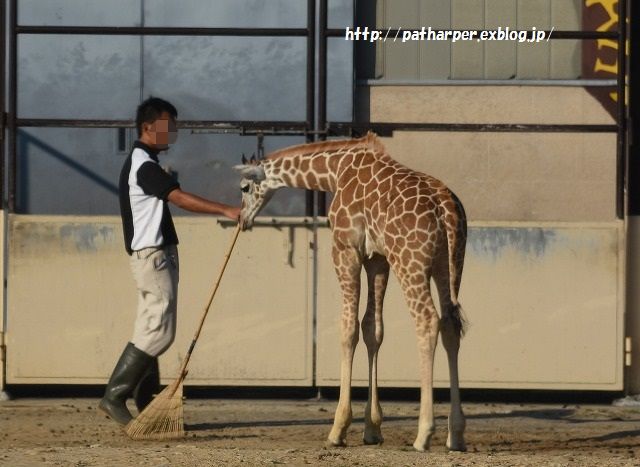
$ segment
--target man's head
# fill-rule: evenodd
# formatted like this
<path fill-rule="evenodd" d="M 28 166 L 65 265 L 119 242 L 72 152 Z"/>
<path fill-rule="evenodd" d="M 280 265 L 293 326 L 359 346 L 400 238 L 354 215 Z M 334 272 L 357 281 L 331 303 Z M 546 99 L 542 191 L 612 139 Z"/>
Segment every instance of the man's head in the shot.
<path fill-rule="evenodd" d="M 136 117 L 136 123 L 139 139 L 144 143 L 158 150 L 163 150 L 168 149 L 169 144 L 173 144 L 177 138 L 176 122 L 177 116 L 177 109 L 170 103 L 162 99 L 154 97 L 150 97 L 138 106 Z"/>

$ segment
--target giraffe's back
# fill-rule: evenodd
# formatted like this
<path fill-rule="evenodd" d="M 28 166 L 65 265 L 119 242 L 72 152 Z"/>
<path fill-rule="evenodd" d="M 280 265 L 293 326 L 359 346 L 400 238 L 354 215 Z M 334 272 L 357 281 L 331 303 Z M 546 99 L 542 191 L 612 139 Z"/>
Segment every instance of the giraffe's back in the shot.
<path fill-rule="evenodd" d="M 441 181 L 431 176 L 412 170 L 391 158 L 388 154 L 371 152 L 369 156 L 365 156 L 363 166 L 367 166 L 367 159 L 371 158 L 371 177 L 367 169 L 365 177 L 369 179 L 364 187 L 363 208 L 366 227 L 365 249 L 367 254 L 373 252 L 385 255 L 402 254 L 402 250 L 410 250 L 420 255 L 435 256 L 447 253 L 447 236 L 445 221 L 447 215 L 454 228 L 466 230 L 466 220 L 462 206 L 455 194 Z"/>
<path fill-rule="evenodd" d="M 371 144 L 357 147 L 343 155 L 340 160 L 335 194 L 329 215 L 335 239 L 360 249 L 366 257 L 376 253 L 386 256 L 399 255 L 405 250 L 412 250 L 420 256 L 430 257 L 447 253 L 447 226 L 444 219 L 448 216 L 450 228 L 466 231 L 466 221 L 461 203 L 446 185 L 436 178 L 408 168 L 391 157 L 377 138 Z"/>

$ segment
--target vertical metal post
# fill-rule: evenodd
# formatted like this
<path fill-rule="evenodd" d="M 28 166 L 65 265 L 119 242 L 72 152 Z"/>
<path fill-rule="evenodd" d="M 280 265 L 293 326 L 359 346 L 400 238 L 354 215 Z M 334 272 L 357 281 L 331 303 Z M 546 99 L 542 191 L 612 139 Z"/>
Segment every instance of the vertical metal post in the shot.
<path fill-rule="evenodd" d="M 139 39 L 140 55 L 140 71 L 139 69 L 140 77 L 140 91 L 139 102 L 142 103 L 144 99 L 144 49 L 145 35 L 140 33 Z M 145 4 L 144 0 L 140 0 L 140 27 L 145 27 Z"/>
<path fill-rule="evenodd" d="M 306 123 L 308 129 L 314 129 L 315 113 L 315 60 L 316 28 L 315 22 L 316 0 L 307 0 L 307 44 L 306 77 Z"/>
<path fill-rule="evenodd" d="M 319 22 L 318 67 L 318 107 L 317 130 L 322 131 L 326 131 L 327 117 L 327 40 L 328 14 L 328 4 L 327 0 L 320 0 Z M 318 192 L 317 210 L 318 216 L 325 216 L 327 212 L 326 201 L 326 192 Z M 324 140 L 326 136 L 320 136 L 320 139 Z"/>
<path fill-rule="evenodd" d="M 5 77 L 6 67 L 6 48 L 7 44 L 6 39 L 6 0 L 0 0 L 0 190 L 1 208 L 4 209 L 5 205 L 5 195 L 4 191 L 5 185 L 5 168 L 6 162 L 5 158 L 6 116 L 6 104 L 5 95 L 6 81 Z"/>
<path fill-rule="evenodd" d="M 306 141 L 311 142 L 315 140 L 315 130 L 317 130 L 316 111 L 316 82 L 315 78 L 316 68 L 316 36 L 317 32 L 316 23 L 316 11 L 317 5 L 315 0 L 307 0 L 307 29 L 308 33 L 307 42 L 307 129 L 314 131 L 313 135 L 307 134 Z M 312 387 L 317 387 L 318 335 L 317 319 L 318 315 L 318 224 L 314 221 L 312 232 L 312 257 L 311 261 L 312 267 L 312 315 L 311 324 L 312 342 L 311 359 Z M 315 220 L 316 214 L 315 206 L 316 192 L 307 189 L 306 196 L 306 214 Z"/>
<path fill-rule="evenodd" d="M 627 4 L 626 0 L 619 0 L 618 5 L 618 56 L 617 95 L 618 99 L 617 114 L 617 123 L 618 127 L 617 136 L 617 170 L 616 174 L 617 180 L 616 206 L 617 218 L 622 219 L 626 216 L 625 195 L 628 181 L 626 175 L 627 159 L 627 143 L 626 86 L 626 70 L 627 18 Z"/>
<path fill-rule="evenodd" d="M 2 265 L 1 274 L 2 281 L 0 285 L 3 289 L 3 299 L 0 303 L 1 311 L 0 336 L 0 401 L 5 401 L 11 398 L 6 389 L 6 333 L 8 318 L 6 281 L 8 266 L 8 218 L 6 206 L 5 182 L 6 170 L 6 159 L 5 144 L 7 119 L 6 106 L 6 52 L 8 32 L 7 27 L 7 0 L 0 0 L 0 116 L 0 194 L 3 223 L 1 254 L 4 260 Z M 12 18 L 15 18 L 13 11 L 15 7 L 15 1 L 11 9 Z"/>
<path fill-rule="evenodd" d="M 316 0 L 307 0 L 307 46 L 306 79 L 306 127 L 307 129 L 306 142 L 313 142 L 313 136 L 308 132 L 315 129 L 315 58 L 316 36 Z M 315 202 L 315 192 L 308 190 L 305 193 L 305 215 L 310 217 L 314 216 L 315 212 L 314 206 Z"/>
<path fill-rule="evenodd" d="M 16 123 L 17 101 L 17 35 L 16 31 L 17 21 L 17 0 L 10 0 L 9 23 L 9 51 L 8 76 L 9 80 L 8 93 L 8 119 L 7 117 L 8 135 L 8 209 L 9 213 L 15 212 L 16 204 L 16 180 L 17 150 L 16 146 L 17 132 Z"/>
<path fill-rule="evenodd" d="M 328 9 L 327 0 L 320 0 L 319 23 L 318 66 L 318 130 L 322 131 L 326 130 L 327 108 L 327 27 L 328 21 L 327 17 L 328 13 Z"/>
<path fill-rule="evenodd" d="M 625 270 L 626 286 L 626 313 L 624 325 L 625 329 L 624 336 L 629 336 L 630 340 L 638 339 L 638 324 L 640 317 L 638 313 L 639 295 L 635 293 L 640 271 L 637 260 L 640 249 L 640 142 L 640 98 L 640 32 L 637 28 L 640 24 L 640 10 L 638 2 L 628 2 L 628 17 L 630 21 L 629 32 L 629 56 L 627 61 L 628 83 L 627 145 L 628 149 L 627 158 L 627 211 L 625 220 L 627 253 Z M 637 358 L 632 358 L 629 367 L 625 361 L 624 385 L 625 395 L 637 394 L 640 390 L 638 377 L 639 367 Z M 631 356 L 637 356 L 637 344 L 624 350 L 631 350 Z"/>

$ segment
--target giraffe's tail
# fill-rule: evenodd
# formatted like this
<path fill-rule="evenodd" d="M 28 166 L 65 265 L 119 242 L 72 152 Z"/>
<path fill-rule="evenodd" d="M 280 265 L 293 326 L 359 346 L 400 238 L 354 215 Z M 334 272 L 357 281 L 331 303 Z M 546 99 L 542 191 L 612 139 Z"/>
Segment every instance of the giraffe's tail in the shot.
<path fill-rule="evenodd" d="M 460 337 L 464 336 L 467 326 L 467 321 L 464 315 L 464 312 L 458 300 L 458 291 L 461 279 L 466 245 L 467 226 L 466 225 L 466 216 L 461 202 L 453 192 L 447 190 L 447 195 L 441 202 L 442 216 L 446 232 L 448 252 L 449 288 L 451 303 L 447 314 L 444 318 L 452 321 L 456 334 Z"/>
<path fill-rule="evenodd" d="M 452 322 L 454 330 L 458 337 L 462 338 L 465 334 L 467 327 L 467 321 L 460 303 L 456 303 L 451 306 L 448 315 L 444 317 L 445 320 L 449 320 Z"/>

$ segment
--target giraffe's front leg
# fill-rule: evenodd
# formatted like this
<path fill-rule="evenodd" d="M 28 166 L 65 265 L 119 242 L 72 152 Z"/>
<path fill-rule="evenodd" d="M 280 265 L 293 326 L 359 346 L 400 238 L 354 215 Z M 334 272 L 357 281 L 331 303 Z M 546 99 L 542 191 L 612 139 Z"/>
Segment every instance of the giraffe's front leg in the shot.
<path fill-rule="evenodd" d="M 358 328 L 357 317 L 352 323 L 349 319 L 345 325 L 344 317 L 343 315 L 341 378 L 340 392 L 338 404 L 334 417 L 334 423 L 326 443 L 331 446 L 345 446 L 347 430 L 352 421 L 351 392 L 351 379 L 353 355 L 358 339 Z"/>
<path fill-rule="evenodd" d="M 341 320 L 341 379 L 339 400 L 335 414 L 333 427 L 328 437 L 327 444 L 331 446 L 346 446 L 346 434 L 352 420 L 351 394 L 352 365 L 355 348 L 359 338 L 358 317 L 358 310 L 360 290 L 360 272 L 362 263 L 359 254 L 353 249 L 342 249 L 334 244 L 333 257 L 338 278 L 343 294 L 343 310 Z"/>

